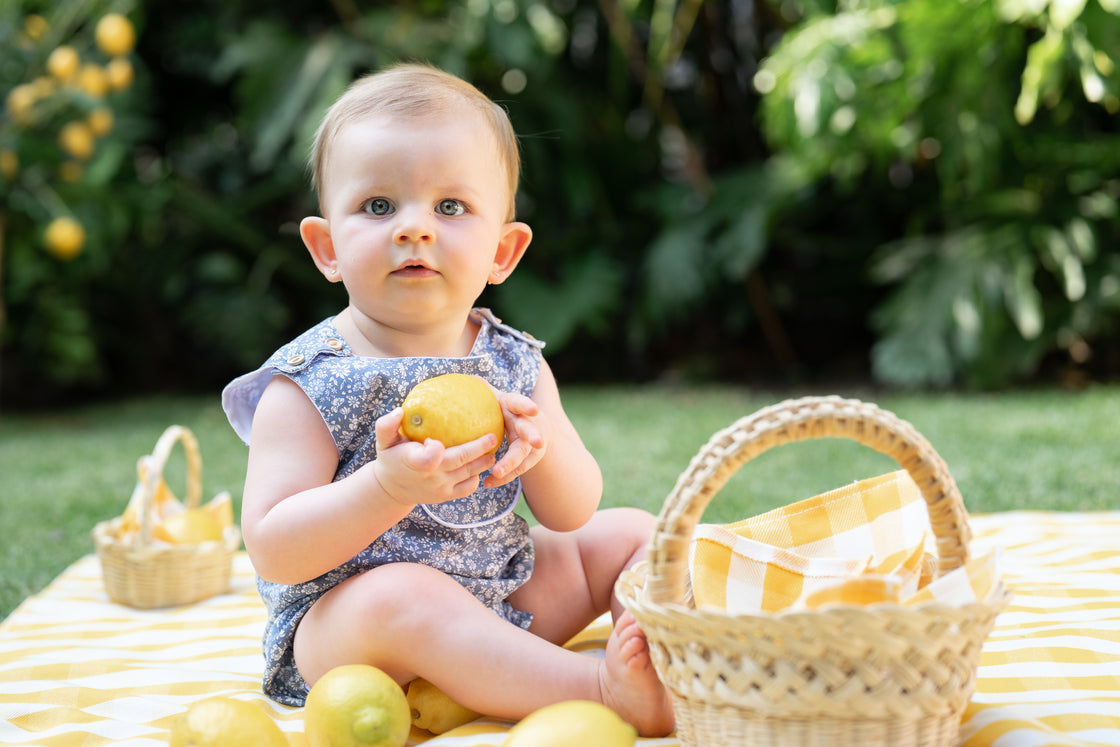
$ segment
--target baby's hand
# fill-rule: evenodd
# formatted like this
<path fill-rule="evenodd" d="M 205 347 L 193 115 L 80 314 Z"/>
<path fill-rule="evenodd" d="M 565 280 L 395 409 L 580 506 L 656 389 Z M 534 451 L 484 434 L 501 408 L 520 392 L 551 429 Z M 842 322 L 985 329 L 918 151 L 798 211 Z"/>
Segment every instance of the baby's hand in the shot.
<path fill-rule="evenodd" d="M 515 393 L 499 393 L 498 398 L 503 412 L 508 448 L 501 460 L 491 468 L 491 473 L 484 481 L 484 486 L 490 488 L 505 484 L 525 473 L 537 464 L 544 455 L 547 445 L 547 440 L 544 434 L 546 425 L 540 417 L 539 407 L 531 398 Z"/>
<path fill-rule="evenodd" d="M 375 427 L 377 455 L 373 465 L 373 473 L 383 490 L 394 500 L 404 505 L 433 504 L 468 496 L 478 489 L 480 475 L 494 465 L 495 435 L 488 434 L 468 443 L 448 448 L 437 440 L 428 439 L 422 443 L 407 440 L 399 431 L 404 411 L 398 407 L 377 420 Z"/>

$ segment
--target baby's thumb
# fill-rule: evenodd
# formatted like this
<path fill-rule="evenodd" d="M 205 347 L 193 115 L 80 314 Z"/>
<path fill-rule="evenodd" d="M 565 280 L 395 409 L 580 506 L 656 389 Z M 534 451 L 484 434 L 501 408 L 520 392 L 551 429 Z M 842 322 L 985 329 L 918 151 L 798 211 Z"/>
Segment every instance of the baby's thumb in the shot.
<path fill-rule="evenodd" d="M 390 447 L 405 439 L 400 432 L 400 428 L 403 421 L 403 409 L 398 407 L 379 418 L 375 424 L 375 434 L 376 446 L 379 451 Z"/>

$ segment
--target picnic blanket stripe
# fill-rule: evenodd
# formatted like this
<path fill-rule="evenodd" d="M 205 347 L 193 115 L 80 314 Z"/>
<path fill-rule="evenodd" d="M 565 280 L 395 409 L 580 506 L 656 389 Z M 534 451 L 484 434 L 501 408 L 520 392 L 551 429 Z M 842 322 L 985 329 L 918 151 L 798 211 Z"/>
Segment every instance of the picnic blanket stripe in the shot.
<path fill-rule="evenodd" d="M 236 555 L 232 592 L 192 606 L 160 611 L 131 610 L 109 603 L 101 585 L 100 566 L 92 555 L 77 562 L 41 593 L 26 600 L 0 627 L 0 747 L 166 747 L 170 725 L 190 704 L 213 695 L 225 695 L 261 704 L 285 731 L 302 731 L 302 711 L 272 703 L 260 692 L 260 637 L 265 617 L 246 554 Z M 974 558 L 1002 546 L 1005 581 L 1016 595 L 982 650 L 976 693 L 962 722 L 961 747 L 1120 747 L 1120 547 L 1120 512 L 1068 514 L 1025 511 L 972 517 Z M 498 720 L 481 720 L 436 737 L 415 729 L 409 744 L 427 747 L 500 747 L 511 725 Z M 609 621 L 602 619 L 575 638 L 569 647 L 600 656 L 610 631 Z M 672 738 L 639 741 L 640 747 L 680 747 Z"/>
<path fill-rule="evenodd" d="M 1114 540 L 1120 527 L 1120 512 L 1081 514 L 1017 512 L 973 517 L 974 553 L 998 544 L 1014 562 L 1005 566 L 1005 578 L 1015 595 L 1010 608 L 1002 614 L 982 650 L 976 690 L 962 724 L 962 747 L 1046 746 L 1095 747 L 1120 745 L 1120 590 L 1120 557 Z"/>

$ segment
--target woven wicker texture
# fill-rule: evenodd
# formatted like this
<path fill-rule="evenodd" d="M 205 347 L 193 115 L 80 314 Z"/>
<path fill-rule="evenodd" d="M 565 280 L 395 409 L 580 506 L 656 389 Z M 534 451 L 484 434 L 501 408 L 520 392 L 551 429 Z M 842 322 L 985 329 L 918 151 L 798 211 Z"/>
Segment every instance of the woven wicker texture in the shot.
<path fill-rule="evenodd" d="M 101 564 L 107 593 L 114 602 L 142 609 L 162 608 L 200 601 L 229 590 L 233 556 L 240 546 L 241 537 L 236 527 L 228 528 L 221 542 L 212 541 L 194 545 L 171 545 L 152 541 L 153 500 L 174 446 L 181 442 L 186 460 L 186 509 L 200 505 L 202 463 L 197 440 L 189 429 L 174 424 L 164 431 L 150 455 L 143 457 L 147 467 L 143 479 L 138 481 L 134 494 L 140 496 L 140 532 L 134 543 L 119 540 L 121 517 L 98 523 L 92 531 L 92 536 Z"/>
<path fill-rule="evenodd" d="M 692 461 L 665 502 L 654 533 L 648 562 L 619 579 L 617 595 L 646 633 L 656 669 L 673 696 L 681 745 L 716 747 L 723 745 L 949 745 L 955 743 L 961 715 L 973 691 L 981 646 L 1008 598 L 1002 586 L 990 601 L 960 606 L 931 603 L 908 608 L 897 605 L 842 606 L 809 612 L 746 615 L 693 607 L 688 588 L 688 547 L 702 512 L 726 482 L 744 463 L 775 446 L 811 439 L 836 437 L 854 440 L 894 459 L 912 477 L 924 497 L 937 543 L 940 575 L 963 565 L 968 556 L 969 528 L 962 498 L 943 460 L 911 425 L 872 404 L 833 397 L 788 400 L 742 419 L 712 437 Z"/>

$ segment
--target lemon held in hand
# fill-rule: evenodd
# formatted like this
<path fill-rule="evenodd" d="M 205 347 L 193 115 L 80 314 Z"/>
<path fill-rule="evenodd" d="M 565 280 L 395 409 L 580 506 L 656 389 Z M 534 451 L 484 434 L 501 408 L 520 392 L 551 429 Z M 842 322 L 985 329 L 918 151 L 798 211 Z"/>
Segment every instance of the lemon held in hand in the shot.
<path fill-rule="evenodd" d="M 404 747 L 411 728 L 411 712 L 404 692 L 394 680 L 379 669 L 368 665 L 341 665 L 330 670 L 313 685 L 306 699 L 304 716 L 305 732 L 310 747 Z"/>
<path fill-rule="evenodd" d="M 409 393 L 402 404 L 403 414 L 401 433 L 410 440 L 424 442 L 428 437 L 439 441 L 446 447 L 457 446 L 474 440 L 488 433 L 494 433 L 499 446 L 504 436 L 504 420 L 500 404 L 490 387 L 480 379 L 464 374 L 453 373 L 434 377 L 417 384 Z"/>
<path fill-rule="evenodd" d="M 170 747 L 288 747 L 289 743 L 284 734 L 262 708 L 251 703 L 225 697 L 216 697 L 197 703 L 174 721 L 171 732 Z"/>

